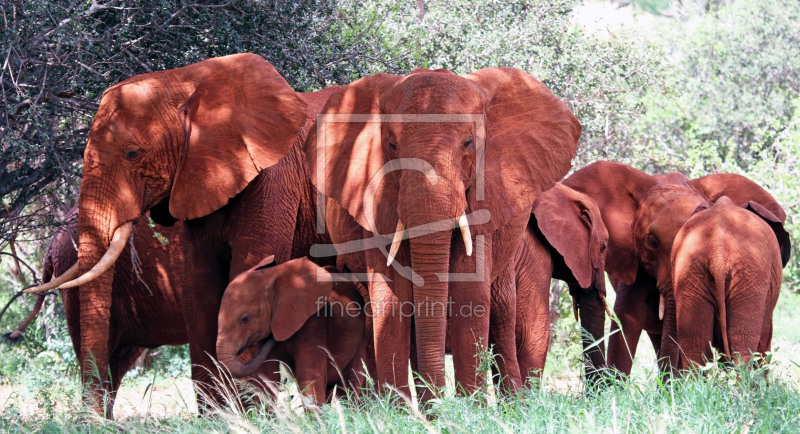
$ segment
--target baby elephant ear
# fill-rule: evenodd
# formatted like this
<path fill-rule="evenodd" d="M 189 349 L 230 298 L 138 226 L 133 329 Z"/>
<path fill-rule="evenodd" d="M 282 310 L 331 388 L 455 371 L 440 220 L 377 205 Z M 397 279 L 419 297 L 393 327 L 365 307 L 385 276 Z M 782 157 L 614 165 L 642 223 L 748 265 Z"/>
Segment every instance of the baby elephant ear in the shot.
<path fill-rule="evenodd" d="M 771 228 L 775 234 L 780 248 L 782 266 L 785 267 L 789 261 L 791 250 L 791 243 L 789 235 L 783 226 L 783 222 L 764 206 L 754 201 L 749 201 L 742 207 L 754 213 L 763 219 Z"/>
<path fill-rule="evenodd" d="M 785 221 L 786 215 L 779 203 L 775 200 L 773 196 L 757 183 L 743 176 L 736 174 L 725 173 L 721 174 L 714 174 L 695 179 L 689 180 L 689 184 L 694 188 L 701 192 L 709 201 L 713 203 L 723 196 L 727 196 L 732 202 L 738 206 L 745 206 L 748 201 L 754 201 L 768 210 L 781 222 Z"/>
<path fill-rule="evenodd" d="M 185 141 L 182 158 L 178 165 L 170 197 L 169 213 L 176 218 L 183 220 L 196 218 L 207 215 L 227 204 L 229 200 L 243 190 L 261 170 L 278 162 L 299 139 L 299 134 L 306 121 L 306 104 L 293 90 L 269 62 L 254 54 L 241 54 L 207 60 L 187 67 L 191 75 L 195 75 L 197 85 L 195 91 L 179 110 Z"/>
<path fill-rule="evenodd" d="M 276 266 L 274 272 L 278 273 L 273 285 L 273 308 L 271 330 L 276 341 L 283 341 L 289 338 L 301 328 L 307 320 L 317 313 L 327 303 L 332 287 L 331 276 L 329 272 L 315 264 L 307 258 L 298 258 Z"/>
<path fill-rule="evenodd" d="M 589 213 L 580 202 L 574 200 L 567 194 L 570 189 L 557 183 L 554 187 L 541 194 L 533 206 L 533 212 L 538 226 L 548 243 L 558 251 L 564 258 L 565 262 L 582 288 L 591 287 L 593 272 L 592 256 L 590 250 L 591 234 L 593 222 Z"/>
<path fill-rule="evenodd" d="M 481 88 L 488 101 L 485 107 L 485 131 L 477 130 L 478 171 L 481 171 L 481 138 L 485 138 L 483 158 L 483 173 L 476 173 L 476 185 L 468 190 L 468 200 L 471 210 L 486 209 L 491 212 L 491 219 L 487 224 L 476 227 L 475 233 L 489 233 L 508 224 L 516 216 L 531 206 L 541 192 L 549 188 L 566 175 L 576 154 L 577 144 L 581 131 L 581 124 L 565 104 L 551 91 L 534 77 L 516 68 L 486 68 L 464 76 Z M 481 193 L 481 180 L 482 176 L 485 188 Z"/>

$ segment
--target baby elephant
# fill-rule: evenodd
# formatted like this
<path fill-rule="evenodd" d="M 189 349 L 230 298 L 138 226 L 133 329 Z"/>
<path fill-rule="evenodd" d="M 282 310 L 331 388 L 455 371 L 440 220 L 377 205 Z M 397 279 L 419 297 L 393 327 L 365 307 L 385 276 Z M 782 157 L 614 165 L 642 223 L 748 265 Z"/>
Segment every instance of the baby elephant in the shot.
<path fill-rule="evenodd" d="M 296 259 L 277 265 L 271 256 L 253 268 L 239 275 L 228 286 L 223 297 L 218 319 L 217 357 L 235 377 L 251 376 L 265 363 L 272 369 L 260 370 L 269 373 L 268 382 L 280 381 L 279 365 L 283 362 L 293 373 L 300 389 L 320 403 L 325 403 L 335 386 L 342 386 L 343 379 L 346 383 L 360 383 L 355 370 L 361 368 L 365 344 L 365 318 L 360 294 L 351 283 L 333 278 L 329 270 L 318 266 L 306 258 Z M 242 361 L 241 357 L 255 353 L 249 361 Z"/>
<path fill-rule="evenodd" d="M 673 277 L 672 294 L 662 294 L 662 308 L 665 333 L 677 339 L 663 339 L 662 354 L 669 357 L 672 368 L 687 369 L 692 363 L 703 364 L 712 357 L 710 343 L 732 361 L 748 362 L 754 352 L 763 353 L 770 350 L 772 335 L 772 313 L 778 299 L 782 276 L 782 268 L 788 260 L 790 247 L 788 234 L 777 217 L 761 205 L 751 201 L 741 208 L 724 196 L 711 205 L 701 205 L 676 235 L 672 249 Z"/>

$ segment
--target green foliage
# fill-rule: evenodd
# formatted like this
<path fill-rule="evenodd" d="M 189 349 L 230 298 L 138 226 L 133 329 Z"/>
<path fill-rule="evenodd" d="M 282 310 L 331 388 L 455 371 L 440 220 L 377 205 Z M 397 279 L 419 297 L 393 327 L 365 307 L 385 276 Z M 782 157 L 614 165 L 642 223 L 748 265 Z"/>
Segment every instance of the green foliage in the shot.
<path fill-rule="evenodd" d="M 648 150 L 632 161 L 635 166 L 658 172 L 680 170 L 691 178 L 719 172 L 739 173 L 756 181 L 773 194 L 788 213 L 787 226 L 795 246 L 800 240 L 798 205 L 797 162 L 800 139 L 799 127 L 800 59 L 794 54 L 800 43 L 800 3 L 795 0 L 782 0 L 766 3 L 738 1 L 709 13 L 662 24 L 659 40 L 671 61 L 665 72 L 667 92 L 651 91 L 642 99 L 646 109 L 635 128 L 637 140 L 644 142 Z M 787 275 L 793 286 L 798 279 L 798 251 L 795 247 Z"/>
<path fill-rule="evenodd" d="M 379 31 L 396 45 L 408 47 L 408 57 L 416 66 L 428 68 L 445 68 L 461 74 L 492 66 L 518 67 L 537 77 L 569 105 L 581 121 L 583 130 L 576 163 L 578 167 L 600 158 L 630 159 L 635 150 L 627 146 L 631 140 L 630 126 L 644 110 L 639 95 L 645 88 L 660 89 L 660 52 L 651 45 L 632 39 L 596 39 L 571 22 L 570 14 L 577 1 L 521 0 L 510 1 L 490 0 L 448 0 L 427 3 L 423 19 L 419 19 L 419 10 L 413 2 L 399 2 L 359 1 L 350 6 L 356 16 L 384 16 Z"/>

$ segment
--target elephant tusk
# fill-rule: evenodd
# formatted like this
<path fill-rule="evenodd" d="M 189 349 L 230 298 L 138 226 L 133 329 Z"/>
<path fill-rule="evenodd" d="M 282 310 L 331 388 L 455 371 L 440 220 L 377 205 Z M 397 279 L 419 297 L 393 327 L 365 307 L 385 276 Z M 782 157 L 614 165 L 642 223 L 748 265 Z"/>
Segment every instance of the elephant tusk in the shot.
<path fill-rule="evenodd" d="M 395 231 L 389 252 L 386 263 L 387 267 L 391 265 L 399 249 L 403 239 L 406 231 L 402 222 L 398 219 L 397 227 Z"/>
<path fill-rule="evenodd" d="M 665 311 L 665 300 L 663 295 L 660 295 L 659 304 L 659 310 L 658 312 L 659 320 L 663 320 Z"/>
<path fill-rule="evenodd" d="M 55 279 L 38 286 L 27 288 L 22 292 L 28 294 L 33 294 L 42 292 L 57 288 L 61 285 L 74 279 L 79 276 L 78 262 L 76 261 L 70 268 Z"/>
<path fill-rule="evenodd" d="M 573 312 L 575 320 L 578 321 L 579 321 L 579 315 L 577 302 L 573 296 L 572 298 Z"/>
<path fill-rule="evenodd" d="M 608 309 L 608 304 L 607 304 L 605 295 L 602 294 L 598 292 L 598 294 L 602 302 L 606 313 L 609 317 L 613 317 L 613 316 L 609 308 Z"/>
<path fill-rule="evenodd" d="M 463 214 L 459 217 L 458 223 L 462 236 L 464 243 L 467 256 L 471 256 L 473 248 L 472 244 L 471 235 L 467 218 L 465 213 L 461 213 Z"/>
<path fill-rule="evenodd" d="M 76 287 L 89 282 L 103 273 L 113 266 L 125 247 L 132 232 L 133 222 L 127 222 L 116 229 L 113 235 L 111 243 L 107 251 L 94 267 L 81 276 L 60 286 L 63 289 Z"/>

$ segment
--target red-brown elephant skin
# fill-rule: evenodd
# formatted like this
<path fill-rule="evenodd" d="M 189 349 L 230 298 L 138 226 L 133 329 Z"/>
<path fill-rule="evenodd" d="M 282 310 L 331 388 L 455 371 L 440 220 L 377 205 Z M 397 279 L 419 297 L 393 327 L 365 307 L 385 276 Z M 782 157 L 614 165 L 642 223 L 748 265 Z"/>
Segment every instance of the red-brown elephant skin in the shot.
<path fill-rule="evenodd" d="M 105 272 L 125 245 L 130 227 L 148 210 L 156 222 L 166 224 L 186 219 L 185 284 L 187 289 L 182 305 L 193 365 L 192 376 L 200 387 L 209 383 L 209 372 L 216 372 L 214 363 L 218 310 L 224 289 L 232 278 L 272 254 L 279 263 L 305 255 L 314 242 L 328 242 L 327 237 L 313 232 L 315 198 L 300 149 L 306 133 L 332 89 L 306 94 L 296 93 L 267 61 L 254 54 L 240 54 L 206 60 L 186 67 L 134 76 L 106 90 L 88 136 L 79 204 L 79 278 L 61 287 L 80 286 L 80 364 L 85 385 L 107 388 L 108 348 L 113 272 Z M 100 411 L 100 391 L 94 392 L 96 409 Z M 211 390 L 199 395 L 216 396 Z"/>
<path fill-rule="evenodd" d="M 355 388 L 363 386 L 363 378 L 358 371 L 362 370 L 366 342 L 363 300 L 355 286 L 347 281 L 332 279 L 329 271 L 336 271 L 331 267 L 322 268 L 305 258 L 300 258 L 278 265 L 269 257 L 257 266 L 239 275 L 230 283 L 223 297 L 218 319 L 217 355 L 233 376 L 246 377 L 260 372 L 259 379 L 273 385 L 280 383 L 280 364 L 289 368 L 297 382 L 298 388 L 320 404 L 328 400 L 337 386 Z M 240 355 L 246 352 L 252 356 L 247 362 L 240 361 Z"/>
<path fill-rule="evenodd" d="M 599 369 L 605 367 L 604 347 L 601 341 L 605 332 L 605 255 L 609 236 L 597 205 L 588 197 L 559 183 L 537 197 L 525 236 L 512 260 L 512 265 L 493 283 L 490 339 L 496 353 L 500 377 L 507 389 L 514 390 L 519 384 L 532 385 L 531 379 L 539 378 L 544 368 L 550 341 L 550 284 L 553 277 L 569 284 L 576 317 L 590 336 L 584 336 L 587 381 L 593 383 Z"/>
<path fill-rule="evenodd" d="M 109 342 L 107 358 L 110 373 L 108 390 L 110 394 L 106 398 L 107 417 L 112 417 L 114 400 L 117 391 L 125 374 L 145 349 L 166 345 L 179 345 L 189 343 L 181 306 L 182 292 L 183 252 L 181 246 L 185 241 L 186 232 L 182 222 L 170 227 L 155 227 L 168 242 L 164 244 L 154 237 L 153 230 L 144 226 L 134 231 L 132 240 L 138 259 L 139 270 L 135 271 L 132 265 L 130 251 L 126 249 L 116 261 L 112 286 L 111 315 L 108 333 Z M 44 255 L 41 280 L 48 282 L 66 272 L 78 259 L 77 245 L 78 241 L 77 206 L 69 212 L 65 219 L 67 223 L 56 231 Z M 81 355 L 80 329 L 80 302 L 77 288 L 59 290 L 63 301 L 68 329 L 76 355 Z"/>
<path fill-rule="evenodd" d="M 613 322 L 608 347 L 608 365 L 625 374 L 630 374 L 633 359 L 641 332 L 648 332 L 657 354 L 661 354 L 662 341 L 672 338 L 662 333 L 665 326 L 659 318 L 659 295 L 672 289 L 672 265 L 670 254 L 674 238 L 683 225 L 700 205 L 714 202 L 722 196 L 727 196 L 738 206 L 754 200 L 767 209 L 782 223 L 785 219 L 785 213 L 775 199 L 764 189 L 753 181 L 737 174 L 714 174 L 690 180 L 678 172 L 653 176 L 623 164 L 601 161 L 582 168 L 562 182 L 568 186 L 589 196 L 597 203 L 609 233 L 609 242 L 606 260 L 606 271 L 616 292 L 614 312 L 620 323 Z M 671 370 L 669 358 L 660 358 L 659 365 L 663 372 Z"/>
<path fill-rule="evenodd" d="M 778 217 L 757 202 L 748 202 L 742 208 L 724 196 L 710 206 L 704 204 L 683 226 L 675 237 L 671 255 L 673 290 L 662 294 L 665 302 L 664 312 L 665 334 L 677 338 L 662 343 L 662 356 L 670 358 L 672 367 L 686 369 L 712 361 L 711 345 L 733 362 L 748 362 L 755 353 L 763 354 L 771 349 L 772 329 L 772 313 L 778 300 L 782 278 L 782 269 L 789 257 L 781 252 L 781 244 L 789 243 L 789 237 Z"/>
<path fill-rule="evenodd" d="M 313 182 L 326 198 L 326 227 L 338 249 L 337 268 L 368 276 L 370 328 L 374 338 L 375 370 L 378 387 L 393 386 L 403 394 L 410 395 L 408 368 L 413 326 L 417 366 L 422 380 L 438 391 L 444 386 L 445 326 L 449 327 L 458 393 L 469 393 L 485 381 L 475 356 L 488 346 L 491 284 L 508 266 L 522 239 L 536 197 L 567 173 L 575 153 L 582 126 L 562 101 L 532 76 L 513 68 L 487 68 L 462 77 L 445 70 L 416 70 L 407 76 L 379 74 L 357 80 L 330 97 L 322 113 L 333 116 L 311 131 L 305 149 Z M 430 399 L 435 392 L 424 386 L 422 400 Z M 380 247 L 367 241 L 374 236 L 379 237 Z M 461 278 L 451 273 L 471 274 L 471 278 Z"/>

